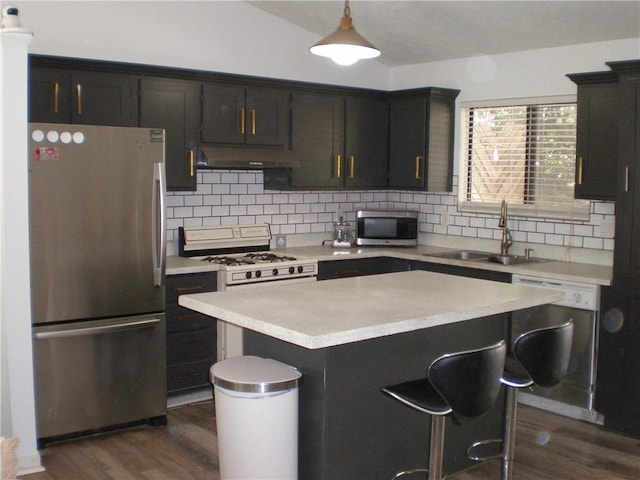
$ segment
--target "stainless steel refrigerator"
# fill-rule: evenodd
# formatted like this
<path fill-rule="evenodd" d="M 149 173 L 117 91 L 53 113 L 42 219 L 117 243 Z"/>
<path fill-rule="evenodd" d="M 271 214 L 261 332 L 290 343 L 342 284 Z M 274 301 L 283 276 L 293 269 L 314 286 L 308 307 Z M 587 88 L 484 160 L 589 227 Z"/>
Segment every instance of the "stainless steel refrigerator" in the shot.
<path fill-rule="evenodd" d="M 30 238 L 34 356 L 38 439 L 41 445 L 50 440 L 139 422 L 166 423 L 165 313 L 165 262 L 166 240 L 165 215 L 164 130 L 160 129 L 31 123 L 30 128 L 29 160 Z"/>

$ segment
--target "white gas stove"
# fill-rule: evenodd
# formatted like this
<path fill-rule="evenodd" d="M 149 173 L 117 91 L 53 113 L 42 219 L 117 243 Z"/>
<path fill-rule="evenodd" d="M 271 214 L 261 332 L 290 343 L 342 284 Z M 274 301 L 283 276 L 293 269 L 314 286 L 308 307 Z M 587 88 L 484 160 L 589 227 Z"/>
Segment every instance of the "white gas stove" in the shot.
<path fill-rule="evenodd" d="M 217 275 L 217 290 L 224 290 L 246 288 L 268 285 L 274 286 L 289 283 L 316 282 L 318 270 L 318 259 L 307 257 L 294 257 L 275 252 L 269 251 L 271 235 L 268 224 L 249 225 L 185 228 L 179 228 L 179 255 L 213 263 L 220 265 Z M 217 337 L 218 361 L 243 354 L 242 342 L 242 329 L 218 320 Z"/>
<path fill-rule="evenodd" d="M 233 286 L 298 279 L 315 280 L 318 270 L 317 259 L 306 257 L 294 257 L 275 252 L 269 251 L 271 235 L 268 224 L 187 228 L 179 228 L 179 255 L 214 263 L 220 265 L 218 277 L 218 290 L 225 290 Z"/>

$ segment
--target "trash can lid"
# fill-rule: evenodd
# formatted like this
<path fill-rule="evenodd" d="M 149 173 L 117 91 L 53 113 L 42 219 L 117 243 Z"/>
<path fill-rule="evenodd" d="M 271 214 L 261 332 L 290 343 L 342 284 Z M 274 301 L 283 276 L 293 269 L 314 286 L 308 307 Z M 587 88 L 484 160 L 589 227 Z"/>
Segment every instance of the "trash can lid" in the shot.
<path fill-rule="evenodd" d="M 251 393 L 268 393 L 292 389 L 298 386 L 301 373 L 293 367 L 272 359 L 266 359 L 254 356 L 241 356 L 231 358 L 215 363 L 210 370 L 210 376 L 214 385 L 233 391 Z"/>

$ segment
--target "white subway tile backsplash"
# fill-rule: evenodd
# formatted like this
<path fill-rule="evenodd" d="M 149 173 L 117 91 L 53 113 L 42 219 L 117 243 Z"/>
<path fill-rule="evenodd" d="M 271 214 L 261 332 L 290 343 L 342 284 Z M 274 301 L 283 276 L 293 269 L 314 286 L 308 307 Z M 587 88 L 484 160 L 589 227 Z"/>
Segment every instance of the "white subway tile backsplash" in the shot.
<path fill-rule="evenodd" d="M 550 234 L 546 234 L 544 243 L 550 245 L 564 245 L 564 239 L 565 237 L 561 235 Z"/>
<path fill-rule="evenodd" d="M 273 234 L 329 233 L 340 209 L 344 212 L 348 221 L 354 223 L 356 209 L 394 209 L 419 211 L 419 232 L 453 235 L 464 237 L 501 240 L 501 235 L 497 215 L 471 214 L 457 211 L 457 193 L 433 193 L 385 190 L 355 191 L 301 191 L 285 192 L 264 190 L 262 171 L 198 171 L 197 192 L 170 192 L 167 197 L 167 222 L 169 240 L 177 239 L 177 227 L 182 226 L 204 226 L 261 223 L 270 223 Z M 615 219 L 615 202 L 594 202 L 591 208 L 592 214 L 589 221 L 540 220 L 533 218 L 510 218 L 508 224 L 515 242 L 520 242 L 557 245 L 614 251 L 613 226 Z M 445 211 L 448 216 L 447 225 L 442 225 Z M 459 179 L 454 176 L 454 191 Z"/>

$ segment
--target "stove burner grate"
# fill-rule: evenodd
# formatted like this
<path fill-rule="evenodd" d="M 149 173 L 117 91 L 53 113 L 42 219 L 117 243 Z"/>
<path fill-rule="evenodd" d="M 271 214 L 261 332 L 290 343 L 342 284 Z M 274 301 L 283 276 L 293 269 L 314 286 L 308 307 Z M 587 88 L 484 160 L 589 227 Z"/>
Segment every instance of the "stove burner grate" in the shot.
<path fill-rule="evenodd" d="M 293 261 L 298 260 L 294 257 L 287 256 L 281 255 L 277 255 L 272 253 L 264 252 L 257 253 L 250 253 L 244 256 L 249 259 L 264 262 L 278 262 Z"/>
<path fill-rule="evenodd" d="M 246 265 L 250 265 L 255 264 L 255 262 L 245 258 L 232 257 L 226 256 L 208 256 L 202 259 L 203 261 L 207 261 L 211 263 L 226 265 L 231 266 Z"/>

